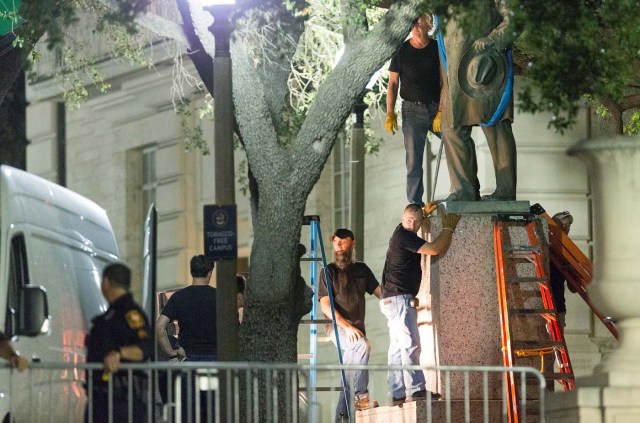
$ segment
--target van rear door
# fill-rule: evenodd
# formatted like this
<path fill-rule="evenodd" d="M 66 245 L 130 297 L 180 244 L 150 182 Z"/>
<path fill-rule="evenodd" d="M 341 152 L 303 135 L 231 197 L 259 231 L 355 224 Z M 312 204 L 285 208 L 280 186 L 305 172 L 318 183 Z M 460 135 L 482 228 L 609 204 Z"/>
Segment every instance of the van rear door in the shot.
<path fill-rule="evenodd" d="M 153 202 L 149 209 L 144 225 L 143 276 L 143 284 L 142 307 L 150 321 L 150 324 L 153 329 L 157 315 L 156 286 L 156 271 L 157 229 L 157 211 Z M 155 330 L 151 330 L 153 342 L 155 346 Z M 155 350 L 153 361 L 157 361 L 157 349 L 153 349 Z"/>

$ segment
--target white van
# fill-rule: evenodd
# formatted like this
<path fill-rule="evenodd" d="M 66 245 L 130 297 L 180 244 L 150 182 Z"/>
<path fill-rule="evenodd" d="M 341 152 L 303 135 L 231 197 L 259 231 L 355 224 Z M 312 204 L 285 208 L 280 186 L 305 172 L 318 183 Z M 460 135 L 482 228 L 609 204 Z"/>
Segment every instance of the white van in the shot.
<path fill-rule="evenodd" d="M 102 296 L 100 286 L 102 268 L 118 259 L 118 250 L 114 234 L 106 212 L 95 203 L 76 193 L 34 175 L 6 166 L 0 166 L 0 330 L 13 338 L 14 348 L 31 361 L 53 363 L 85 363 L 85 337 L 93 317 L 106 311 L 108 305 Z M 0 422 L 9 422 L 9 415 L 19 422 L 82 421 L 85 399 L 83 372 L 63 371 L 58 375 L 34 369 L 30 372 L 13 372 L 9 390 L 9 370 L 0 368 Z M 49 389 L 51 383 L 56 385 L 53 390 Z"/>

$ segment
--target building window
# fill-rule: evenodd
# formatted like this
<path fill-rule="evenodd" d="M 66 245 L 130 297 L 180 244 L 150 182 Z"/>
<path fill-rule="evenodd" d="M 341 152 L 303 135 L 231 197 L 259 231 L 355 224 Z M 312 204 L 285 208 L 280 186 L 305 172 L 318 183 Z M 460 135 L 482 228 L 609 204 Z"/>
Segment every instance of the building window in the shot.
<path fill-rule="evenodd" d="M 346 141 L 344 136 L 339 136 L 333 150 L 333 228 L 347 227 L 349 223 L 350 181 L 350 165 L 351 149 L 346 146 Z"/>

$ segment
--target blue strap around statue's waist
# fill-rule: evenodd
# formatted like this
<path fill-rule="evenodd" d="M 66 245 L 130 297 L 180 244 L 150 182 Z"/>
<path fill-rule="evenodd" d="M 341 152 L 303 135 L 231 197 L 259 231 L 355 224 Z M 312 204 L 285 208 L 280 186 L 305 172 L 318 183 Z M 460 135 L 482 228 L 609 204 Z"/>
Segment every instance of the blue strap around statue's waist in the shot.
<path fill-rule="evenodd" d="M 508 64 L 507 75 L 507 81 L 500 101 L 495 112 L 489 121 L 485 123 L 480 123 L 480 126 L 485 127 L 490 127 L 495 125 L 500 119 L 506 110 L 513 96 L 513 67 L 512 50 L 510 46 L 505 49 L 505 52 Z M 448 73 L 446 51 L 442 32 L 439 27 L 439 20 L 436 15 L 434 18 L 434 23 L 437 30 L 437 41 L 439 54 L 446 76 Z"/>

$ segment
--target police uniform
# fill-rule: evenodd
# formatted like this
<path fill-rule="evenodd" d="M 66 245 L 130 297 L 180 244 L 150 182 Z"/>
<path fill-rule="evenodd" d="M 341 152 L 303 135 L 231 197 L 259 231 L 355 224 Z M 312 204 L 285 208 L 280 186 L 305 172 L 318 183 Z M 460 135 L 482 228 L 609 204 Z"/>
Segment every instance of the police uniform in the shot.
<path fill-rule="evenodd" d="M 102 363 L 106 355 L 112 351 L 119 351 L 121 347 L 137 345 L 143 352 L 145 362 L 151 355 L 152 347 L 148 320 L 141 308 L 134 301 L 131 294 L 127 293 L 112 303 L 106 312 L 92 320 L 92 328 L 86 340 L 87 354 L 87 362 L 92 363 Z M 100 369 L 88 371 L 87 380 L 92 379 L 93 387 L 93 423 L 108 422 L 108 384 L 110 378 L 113 383 L 113 422 L 128 422 L 128 382 L 127 371 L 120 371 L 112 375 Z M 131 383 L 133 390 L 133 415 L 131 421 L 136 422 L 147 421 L 146 415 L 147 409 L 147 382 L 144 372 L 133 372 L 133 379 Z M 84 419 L 88 421 L 88 404 Z"/>

